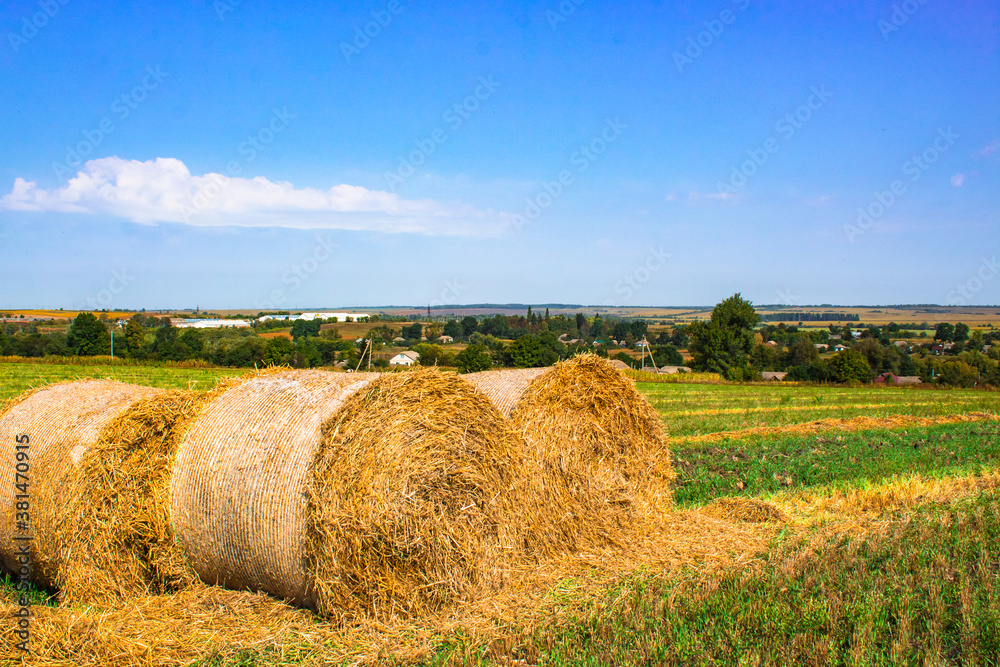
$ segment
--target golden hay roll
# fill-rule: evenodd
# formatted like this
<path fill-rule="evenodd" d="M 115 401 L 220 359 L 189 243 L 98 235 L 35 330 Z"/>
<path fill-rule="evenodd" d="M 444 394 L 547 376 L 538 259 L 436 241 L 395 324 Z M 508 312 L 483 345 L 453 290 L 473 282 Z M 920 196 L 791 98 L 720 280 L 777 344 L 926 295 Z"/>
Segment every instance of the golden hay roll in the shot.
<path fill-rule="evenodd" d="M 509 430 L 496 410 L 457 378 L 429 370 L 386 375 L 288 371 L 250 379 L 218 394 L 193 422 L 178 452 L 171 487 L 171 512 L 175 533 L 191 565 L 204 582 L 232 588 L 262 591 L 332 614 L 358 608 L 377 615 L 440 603 L 472 590 L 481 552 L 476 547 L 496 537 L 498 522 L 490 518 L 515 471 L 510 461 Z"/>
<path fill-rule="evenodd" d="M 670 483 L 675 477 L 658 415 L 629 380 L 607 360 L 592 354 L 583 354 L 549 368 L 506 371 L 490 371 L 463 376 L 505 413 L 528 445 L 528 457 L 535 465 L 533 493 L 563 511 L 560 515 L 539 513 L 530 532 L 542 552 L 580 548 L 595 541 L 615 540 L 615 530 L 633 526 L 639 511 L 663 509 L 671 504 Z"/>
<path fill-rule="evenodd" d="M 325 615 L 349 608 L 384 618 L 400 612 L 407 615 L 437 609 L 499 585 L 520 541 L 524 514 L 532 508 L 511 505 L 519 495 L 513 486 L 522 482 L 523 444 L 488 400 L 454 374 L 427 369 L 385 375 L 359 391 L 335 417 L 326 424 L 310 490 L 309 563 L 315 578 L 318 608 Z"/>
<path fill-rule="evenodd" d="M 144 595 L 177 591 L 196 581 L 175 538 L 170 515 L 169 488 L 176 452 L 187 426 L 215 392 L 171 391 L 136 402 L 125 412 L 105 426 L 95 444 L 88 448 L 80 462 L 80 471 L 69 491 L 69 519 L 65 524 L 61 542 L 65 551 L 60 579 L 60 596 L 63 601 L 103 605 L 113 598 L 122 599 Z"/>
<path fill-rule="evenodd" d="M 66 528 L 68 491 L 78 473 L 81 459 L 96 441 L 104 427 L 115 420 L 137 401 L 160 394 L 161 390 L 102 380 L 86 380 L 51 385 L 12 402 L 0 419 L 0 560 L 5 569 L 16 573 L 21 565 L 17 555 L 24 542 L 18 539 L 29 533 L 31 538 L 31 580 L 49 587 L 58 581 L 62 550 L 59 535 Z M 28 519 L 27 533 L 18 522 Z M 18 461 L 18 452 L 26 452 L 28 457 Z M 16 484 L 25 482 L 27 476 L 27 486 L 18 488 Z"/>

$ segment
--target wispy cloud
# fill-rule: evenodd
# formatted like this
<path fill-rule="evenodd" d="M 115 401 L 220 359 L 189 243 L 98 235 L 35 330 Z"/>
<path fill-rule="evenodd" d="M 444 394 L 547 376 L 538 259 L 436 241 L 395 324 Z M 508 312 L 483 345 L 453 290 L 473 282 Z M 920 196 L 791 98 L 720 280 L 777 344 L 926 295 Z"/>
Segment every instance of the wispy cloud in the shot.
<path fill-rule="evenodd" d="M 950 179 L 951 186 L 957 187 L 961 187 L 964 183 L 966 179 L 966 175 L 962 173 L 954 174 Z"/>
<path fill-rule="evenodd" d="M 740 197 L 738 193 L 721 192 L 706 194 L 704 194 L 698 191 L 690 191 L 688 194 L 688 200 L 692 202 L 710 201 L 733 202 L 739 201 Z"/>
<path fill-rule="evenodd" d="M 808 206 L 816 208 L 820 208 L 829 205 L 833 198 L 829 195 L 822 195 L 820 196 L 803 198 L 803 202 Z"/>
<path fill-rule="evenodd" d="M 290 182 L 274 182 L 262 177 L 249 178 L 224 176 L 219 174 L 192 175 L 182 161 L 172 158 L 158 158 L 144 162 L 110 157 L 90 161 L 64 186 L 50 191 L 18 176 L 10 193 L 0 197 L 0 210 L 102 214 L 126 219 L 143 224 L 167 222 L 204 226 L 277 227 L 305 229 L 336 229 L 435 235 L 498 236 L 512 223 L 509 214 L 477 209 L 464 203 L 403 199 L 395 194 L 342 183 L 329 189 L 297 188 Z"/>
<path fill-rule="evenodd" d="M 996 139 L 985 146 L 977 150 L 974 155 L 987 158 L 1000 150 L 1000 139 Z"/>

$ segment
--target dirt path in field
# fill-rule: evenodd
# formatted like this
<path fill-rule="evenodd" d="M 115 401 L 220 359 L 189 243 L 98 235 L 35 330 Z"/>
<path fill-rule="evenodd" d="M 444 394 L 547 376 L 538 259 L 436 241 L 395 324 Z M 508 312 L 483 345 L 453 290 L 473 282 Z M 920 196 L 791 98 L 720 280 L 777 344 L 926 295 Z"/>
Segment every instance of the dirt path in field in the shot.
<path fill-rule="evenodd" d="M 672 445 L 685 445 L 717 442 L 721 440 L 737 440 L 757 436 L 773 436 L 811 434 L 829 431 L 845 431 L 849 432 L 882 429 L 896 429 L 909 427 L 972 422 L 1000 421 L 1000 416 L 984 412 L 928 417 L 922 417 L 906 415 L 896 415 L 885 417 L 828 418 L 799 424 L 775 427 L 759 427 L 697 435 L 669 437 L 668 442 Z"/>

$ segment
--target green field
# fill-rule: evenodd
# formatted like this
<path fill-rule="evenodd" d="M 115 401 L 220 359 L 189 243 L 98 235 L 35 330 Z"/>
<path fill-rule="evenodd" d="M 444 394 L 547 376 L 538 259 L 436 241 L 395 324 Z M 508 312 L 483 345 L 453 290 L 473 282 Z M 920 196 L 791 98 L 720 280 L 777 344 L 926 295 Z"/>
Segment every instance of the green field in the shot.
<path fill-rule="evenodd" d="M 660 414 L 668 435 L 674 437 L 731 431 L 760 426 L 784 426 L 828 418 L 881 417 L 904 415 L 927 417 L 979 412 L 1000 413 L 1000 394 L 975 390 L 933 390 L 902 387 L 849 387 L 713 384 L 685 384 L 637 383 L 637 387 Z"/>
<path fill-rule="evenodd" d="M 82 379 L 110 379 L 129 383 L 163 388 L 207 390 L 213 387 L 217 379 L 247 373 L 248 369 L 212 368 L 184 368 L 128 364 L 124 363 L 108 364 L 17 362 L 0 362 L 0 403 L 26 390 L 55 382 Z"/>
<path fill-rule="evenodd" d="M 351 640 L 316 640 L 288 631 L 265 645 L 243 646 L 230 635 L 205 633 L 205 649 L 193 652 L 188 663 L 208 666 L 345 664 L 620 665 L 1000 665 L 1000 422 L 994 420 L 796 433 L 794 425 L 818 419 L 911 415 L 925 417 L 1000 412 L 997 393 L 971 390 L 676 383 L 637 383 L 637 387 L 658 411 L 670 437 L 677 476 L 674 493 L 679 515 L 697 517 L 715 499 L 737 497 L 768 502 L 793 517 L 787 524 L 740 524 L 764 537 L 764 549 L 732 542 L 718 548 L 740 555 L 741 567 L 706 569 L 696 563 L 675 567 L 581 568 L 540 590 L 530 613 L 505 615 L 500 601 L 496 617 L 460 616 L 466 620 L 392 629 L 375 652 L 363 638 L 344 652 Z M 0 362 L 0 401 L 41 383 L 95 376 L 161 387 L 209 389 L 218 378 L 247 372 L 234 369 Z M 755 427 L 793 427 L 782 433 L 748 435 L 737 432 Z M 412 635 L 432 636 L 423 651 L 412 652 Z M 0 586 L 0 598 L 10 604 L 15 594 L 9 584 Z M 730 434 L 710 441 L 691 437 L 720 432 Z M 75 655 L 65 663 L 101 664 Z M 34 601 L 45 605 L 46 592 L 35 590 Z"/>

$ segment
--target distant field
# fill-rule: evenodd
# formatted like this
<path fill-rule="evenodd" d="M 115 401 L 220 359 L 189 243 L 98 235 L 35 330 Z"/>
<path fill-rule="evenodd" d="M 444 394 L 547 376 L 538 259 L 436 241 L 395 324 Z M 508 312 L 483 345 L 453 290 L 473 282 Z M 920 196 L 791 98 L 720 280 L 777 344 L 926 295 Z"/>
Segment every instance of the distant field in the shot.
<path fill-rule="evenodd" d="M 1000 413 L 1000 393 L 971 390 L 936 390 L 905 388 L 859 388 L 765 385 L 689 384 L 685 383 L 668 384 L 639 382 L 637 387 L 659 413 L 669 436 L 684 436 L 736 430 L 761 426 L 783 426 L 827 418 L 878 417 L 905 415 L 926 417 L 977 412 Z"/>

